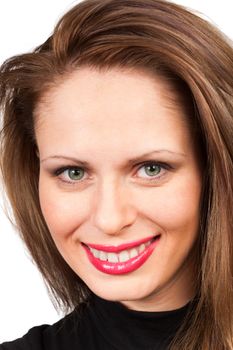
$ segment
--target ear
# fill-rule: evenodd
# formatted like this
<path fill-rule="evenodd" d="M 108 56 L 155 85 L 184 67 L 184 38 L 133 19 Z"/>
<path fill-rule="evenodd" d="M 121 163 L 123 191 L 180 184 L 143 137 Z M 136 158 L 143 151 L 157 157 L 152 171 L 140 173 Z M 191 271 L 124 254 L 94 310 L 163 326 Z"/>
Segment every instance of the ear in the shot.
<path fill-rule="evenodd" d="M 40 157 L 39 150 L 37 145 L 35 145 L 35 153 L 37 158 L 39 159 Z"/>

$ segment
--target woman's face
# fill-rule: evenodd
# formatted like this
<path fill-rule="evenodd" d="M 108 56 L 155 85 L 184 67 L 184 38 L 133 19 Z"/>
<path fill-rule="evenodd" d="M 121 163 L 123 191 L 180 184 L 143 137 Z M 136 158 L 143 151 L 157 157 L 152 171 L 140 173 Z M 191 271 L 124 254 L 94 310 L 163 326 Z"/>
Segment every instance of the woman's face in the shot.
<path fill-rule="evenodd" d="M 185 121 L 186 115 L 179 100 L 164 82 L 138 71 L 126 71 L 114 69 L 102 73 L 88 68 L 82 68 L 74 73 L 46 95 L 36 111 L 36 135 L 41 163 L 39 186 L 40 201 L 43 214 L 56 246 L 66 261 L 94 293 L 105 299 L 120 301 L 132 309 L 157 311 L 174 309 L 182 306 L 194 296 L 194 263 L 188 258 L 198 234 L 199 210 L 201 187 L 201 173 L 189 128 Z"/>

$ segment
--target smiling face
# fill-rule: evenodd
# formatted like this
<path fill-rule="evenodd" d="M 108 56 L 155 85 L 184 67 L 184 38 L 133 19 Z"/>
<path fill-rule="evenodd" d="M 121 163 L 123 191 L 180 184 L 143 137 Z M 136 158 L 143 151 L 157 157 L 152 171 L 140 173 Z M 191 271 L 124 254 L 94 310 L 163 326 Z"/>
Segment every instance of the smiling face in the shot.
<path fill-rule="evenodd" d="M 36 113 L 36 136 L 41 164 L 40 169 L 39 189 L 40 201 L 43 214 L 56 246 L 65 260 L 94 293 L 105 299 L 120 301 L 132 309 L 157 311 L 174 309 L 183 306 L 196 294 L 192 283 L 195 279 L 192 260 L 188 258 L 198 234 L 201 185 L 201 173 L 191 135 L 186 120 L 185 110 L 163 81 L 138 71 L 122 71 L 115 69 L 104 72 L 83 68 L 74 73 L 55 89 L 47 93 L 43 103 L 39 104 Z"/>

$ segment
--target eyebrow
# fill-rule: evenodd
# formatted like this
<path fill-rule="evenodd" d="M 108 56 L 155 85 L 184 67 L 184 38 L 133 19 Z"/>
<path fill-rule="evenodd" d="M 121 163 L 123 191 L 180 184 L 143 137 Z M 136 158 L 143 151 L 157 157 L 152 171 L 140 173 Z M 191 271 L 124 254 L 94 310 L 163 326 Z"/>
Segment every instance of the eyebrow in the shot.
<path fill-rule="evenodd" d="M 171 151 L 172 150 L 166 150 L 160 149 L 162 150 L 155 150 L 148 152 L 136 157 L 130 159 L 125 162 L 130 165 L 131 164 L 142 161 L 145 157 L 151 156 L 154 154 L 160 154 L 167 153 L 172 155 L 176 155 L 184 157 L 188 156 L 184 153 Z M 89 167 L 89 163 L 85 161 L 79 159 L 75 157 L 73 157 L 62 155 L 52 155 L 54 156 L 50 156 L 41 160 L 40 163 L 42 163 L 50 159 L 63 159 L 72 161 L 81 165 L 85 167 Z"/>

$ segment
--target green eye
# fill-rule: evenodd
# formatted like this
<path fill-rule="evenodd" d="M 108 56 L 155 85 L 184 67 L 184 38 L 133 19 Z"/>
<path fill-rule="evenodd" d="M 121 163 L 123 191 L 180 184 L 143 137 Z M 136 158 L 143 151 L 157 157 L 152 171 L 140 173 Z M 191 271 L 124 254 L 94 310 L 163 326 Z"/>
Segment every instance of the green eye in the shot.
<path fill-rule="evenodd" d="M 145 171 L 148 176 L 153 176 L 158 175 L 161 171 L 161 166 L 156 164 L 150 164 L 148 165 L 144 165 Z"/>
<path fill-rule="evenodd" d="M 84 175 L 84 170 L 80 168 L 75 168 L 67 170 L 67 174 L 70 180 L 71 179 L 72 181 L 76 181 L 81 180 Z"/>
<path fill-rule="evenodd" d="M 68 166 L 67 167 L 63 167 L 56 170 L 55 169 L 54 175 L 59 178 L 62 182 L 71 184 L 75 184 L 80 182 L 86 178 L 86 170 L 80 167 Z"/>
<path fill-rule="evenodd" d="M 165 176 L 168 171 L 171 167 L 167 164 L 163 163 L 164 164 L 161 164 L 157 162 L 152 161 L 148 161 L 140 166 L 137 173 L 137 177 L 147 181 L 159 181 L 160 179 L 161 178 Z"/>

